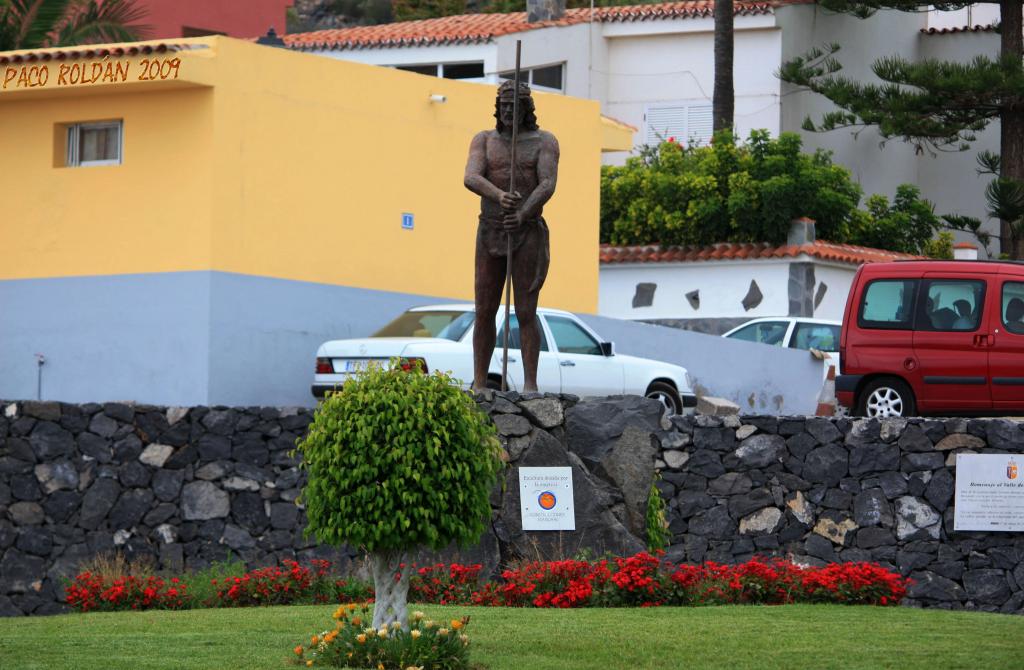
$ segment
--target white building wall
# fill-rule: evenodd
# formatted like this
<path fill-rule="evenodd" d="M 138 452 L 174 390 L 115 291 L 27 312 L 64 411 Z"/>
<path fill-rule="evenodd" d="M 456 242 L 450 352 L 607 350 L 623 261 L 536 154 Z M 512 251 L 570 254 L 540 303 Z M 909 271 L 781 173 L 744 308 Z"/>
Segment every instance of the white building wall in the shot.
<path fill-rule="evenodd" d="M 984 190 L 993 177 L 977 175 L 977 156 L 981 151 L 1000 152 L 1000 123 L 994 119 L 985 130 L 977 134 L 977 140 L 965 151 L 946 152 L 936 156 L 924 156 L 920 158 L 919 183 L 924 196 L 934 203 L 938 214 L 952 213 L 972 216 L 983 220 L 985 230 L 996 235 L 999 231 L 999 220 L 988 220 Z M 994 32 L 921 35 L 921 57 L 947 60 L 968 61 L 978 55 L 996 56 L 1000 48 L 1000 35 Z M 965 233 L 955 233 L 956 242 L 978 243 L 974 237 Z M 991 245 L 991 252 L 996 253 L 999 245 L 997 241 Z M 979 245 L 979 257 L 986 258 L 986 253 Z"/>
<path fill-rule="evenodd" d="M 695 319 L 775 316 L 788 314 L 789 260 L 738 261 L 731 260 L 722 262 L 706 261 L 680 264 L 660 263 L 627 265 L 611 264 L 600 266 L 598 315 L 624 319 Z M 631 307 L 638 283 L 653 283 L 657 285 L 652 305 L 648 307 Z M 748 311 L 744 310 L 742 302 L 750 287 L 751 280 L 755 280 L 764 298 L 758 306 Z M 700 291 L 700 308 L 695 310 L 686 298 L 686 294 L 695 290 Z"/>
<path fill-rule="evenodd" d="M 984 26 L 996 24 L 1000 19 L 1000 11 L 998 3 L 980 3 L 969 5 L 959 10 L 947 11 L 931 9 L 928 14 L 927 27 L 938 29 L 960 28 L 979 25 Z"/>
<path fill-rule="evenodd" d="M 590 97 L 588 60 L 587 62 L 588 44 L 592 30 L 589 24 L 578 24 L 572 26 L 544 28 L 499 37 L 495 39 L 498 56 L 498 71 L 513 71 L 515 63 L 515 40 L 522 40 L 521 64 L 524 69 L 554 65 L 563 63 L 563 92 L 568 95 L 584 98 Z"/>
<path fill-rule="evenodd" d="M 844 65 L 840 75 L 854 80 L 880 82 L 871 70 L 872 63 L 881 57 L 899 55 L 914 59 L 918 58 L 919 30 L 925 26 L 926 14 L 883 11 L 866 20 L 826 11 L 815 5 L 784 6 L 777 9 L 778 20 L 783 29 L 782 62 L 802 55 L 812 48 L 833 43 L 843 46 L 836 58 Z M 848 167 L 867 195 L 877 193 L 892 195 L 899 183 L 918 183 L 918 159 L 912 146 L 895 139 L 880 148 L 882 139 L 875 128 L 838 129 L 830 132 L 811 133 L 800 129 L 806 116 L 818 123 L 826 112 L 836 109 L 825 97 L 809 91 L 799 91 L 787 84 L 782 88 L 785 99 L 782 114 L 782 130 L 800 132 L 808 152 L 820 148 L 832 151 L 834 161 Z"/>
<path fill-rule="evenodd" d="M 933 202 L 937 214 L 958 213 L 986 220 L 984 190 L 987 180 L 978 178 L 975 171 L 977 152 L 987 149 L 998 152 L 998 122 L 992 123 L 965 152 L 916 150 L 914 146 L 895 137 L 885 143 L 875 128 L 850 128 L 816 133 L 803 131 L 801 127 L 806 116 L 819 123 L 824 113 L 836 108 L 822 96 L 784 84 L 781 130 L 801 132 L 806 150 L 820 148 L 832 151 L 835 162 L 849 168 L 867 196 L 878 192 L 891 197 L 900 183 L 918 184 L 923 197 Z M 967 62 L 976 55 L 998 53 L 998 33 L 923 34 L 921 30 L 928 27 L 965 26 L 966 13 L 881 11 L 867 20 L 827 12 L 814 5 L 789 5 L 777 9 L 778 20 L 783 29 L 782 62 L 804 54 L 812 47 L 837 42 L 843 47 L 836 57 L 844 65 L 841 76 L 862 81 L 881 82 L 870 69 L 878 58 L 897 55 L 914 61 L 929 58 Z M 991 8 L 983 10 L 975 6 L 973 23 L 991 23 Z M 975 241 L 971 236 L 957 233 L 956 241 Z M 988 222 L 988 230 L 996 231 L 998 222 Z"/>
<path fill-rule="evenodd" d="M 813 317 L 841 321 L 843 316 L 848 295 L 857 268 L 849 265 L 833 265 L 815 264 L 815 295 L 817 294 L 818 286 L 823 284 L 827 287 L 821 303 L 814 310 Z"/>
<path fill-rule="evenodd" d="M 789 277 L 790 259 L 773 260 L 632 264 L 607 264 L 600 267 L 598 315 L 633 320 L 717 319 L 754 318 L 772 316 L 785 316 L 789 314 Z M 822 282 L 827 288 L 821 302 L 814 311 L 815 318 L 841 320 L 856 267 L 851 265 L 815 263 L 815 293 Z M 652 283 L 657 285 L 652 305 L 644 307 L 632 307 L 633 298 L 639 283 Z M 748 311 L 743 308 L 742 302 L 750 288 L 750 281 L 755 280 L 763 296 L 760 304 Z M 699 289 L 700 305 L 696 310 L 686 298 L 686 294 Z"/>
<path fill-rule="evenodd" d="M 644 143 L 645 113 L 650 105 L 711 106 L 713 91 L 713 22 L 710 18 L 684 20 L 605 24 L 603 28 L 607 43 L 607 70 L 598 73 L 604 78 L 605 97 L 601 100 L 604 113 L 638 128 L 635 144 Z M 739 136 L 746 137 L 752 129 L 765 128 L 776 135 L 780 128 L 780 81 L 773 76 L 781 57 L 782 32 L 774 26 L 774 17 L 770 16 L 737 17 L 735 38 L 734 75 L 736 126 Z M 625 153 L 605 154 L 605 163 L 620 164 L 625 160 Z"/>

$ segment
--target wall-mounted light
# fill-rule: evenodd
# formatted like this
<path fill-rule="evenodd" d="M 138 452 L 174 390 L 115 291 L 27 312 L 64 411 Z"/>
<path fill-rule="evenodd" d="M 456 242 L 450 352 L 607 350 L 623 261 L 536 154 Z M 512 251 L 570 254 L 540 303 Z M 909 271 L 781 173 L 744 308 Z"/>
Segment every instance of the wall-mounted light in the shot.
<path fill-rule="evenodd" d="M 431 94 L 430 99 L 431 103 L 437 103 L 439 104 L 447 102 L 447 97 L 442 94 Z"/>

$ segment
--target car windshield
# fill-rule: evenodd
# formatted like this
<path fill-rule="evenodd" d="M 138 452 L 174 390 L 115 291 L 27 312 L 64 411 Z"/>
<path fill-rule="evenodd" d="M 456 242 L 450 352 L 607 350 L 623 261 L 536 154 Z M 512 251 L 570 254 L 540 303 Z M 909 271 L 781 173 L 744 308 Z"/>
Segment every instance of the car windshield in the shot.
<path fill-rule="evenodd" d="M 449 311 L 409 311 L 404 313 L 375 333 L 371 337 L 409 337 L 442 338 L 454 341 L 460 340 L 474 321 L 474 315 L 472 311 L 453 310 Z"/>

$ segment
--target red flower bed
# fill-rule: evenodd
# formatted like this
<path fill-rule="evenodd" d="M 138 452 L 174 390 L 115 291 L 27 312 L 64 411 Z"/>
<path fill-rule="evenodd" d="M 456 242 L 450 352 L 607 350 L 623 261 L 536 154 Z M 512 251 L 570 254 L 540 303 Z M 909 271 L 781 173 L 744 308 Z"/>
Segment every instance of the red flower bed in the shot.
<path fill-rule="evenodd" d="M 904 596 L 911 581 L 874 563 L 838 563 L 820 567 L 803 567 L 782 559 L 756 559 L 735 566 L 708 562 L 700 565 L 672 564 L 644 551 L 631 557 L 596 560 L 532 561 L 502 572 L 503 583 L 480 582 L 481 565 L 437 564 L 416 569 L 410 584 L 410 602 L 456 605 L 539 607 L 636 606 L 742 604 L 833 603 L 879 605 L 897 605 Z M 276 605 L 299 603 L 361 602 L 373 597 L 372 585 L 356 579 L 338 579 L 330 575 L 330 562 L 313 560 L 312 569 L 287 560 L 282 566 L 253 570 L 241 575 L 212 581 L 213 595 L 204 599 L 193 597 L 183 579 L 125 576 L 111 580 L 88 572 L 80 574 L 66 586 L 67 603 L 78 611 Z"/>
<path fill-rule="evenodd" d="M 227 578 L 219 582 L 212 579 L 212 584 L 218 587 L 215 595 L 206 604 L 212 607 L 228 607 L 289 604 L 298 600 L 312 597 L 313 576 L 311 570 L 303 567 L 293 561 L 283 561 L 283 566 L 263 568 L 251 571 L 241 577 Z"/>
<path fill-rule="evenodd" d="M 123 576 L 109 581 L 103 577 L 89 572 L 85 572 L 78 575 L 66 588 L 66 601 L 69 606 L 82 612 L 151 609 L 181 609 L 189 606 L 187 586 L 176 577 L 166 582 L 163 578 L 152 576 L 145 577 Z"/>
<path fill-rule="evenodd" d="M 413 602 L 437 604 L 465 604 L 470 602 L 473 594 L 480 586 L 480 573 L 483 567 L 479 564 L 465 565 L 454 563 L 449 565 L 439 564 L 417 568 L 410 580 L 409 600 Z"/>
<path fill-rule="evenodd" d="M 503 591 L 505 605 L 544 607 L 697 605 L 728 604 L 783 604 L 801 602 L 821 602 L 880 605 L 896 605 L 903 598 L 910 581 L 875 564 L 863 563 L 831 564 L 823 568 L 803 567 L 782 559 L 754 560 L 732 566 L 710 562 L 699 565 L 670 564 L 645 551 L 631 557 L 613 559 L 614 567 L 604 560 L 591 563 L 582 561 L 533 562 L 503 573 L 506 582 Z M 478 604 L 472 600 L 460 604 Z"/>
<path fill-rule="evenodd" d="M 513 606 L 557 607 L 562 608 L 579 607 L 589 604 L 596 590 L 604 589 L 610 575 L 607 561 L 603 560 L 592 563 L 586 561 L 565 560 L 559 561 L 528 563 L 516 570 L 506 570 L 502 575 L 505 580 L 503 591 L 506 605 Z"/>
<path fill-rule="evenodd" d="M 365 602 L 373 597 L 373 586 L 361 581 L 341 579 L 330 574 L 331 561 L 313 560 L 309 569 L 293 561 L 283 561 L 282 566 L 251 570 L 241 575 L 209 580 L 209 596 L 204 598 L 188 588 L 187 578 L 166 580 L 162 577 L 130 575 L 111 577 L 83 571 L 65 586 L 66 603 L 81 612 L 156 609 L 187 609 L 199 607 L 233 607 L 271 605 Z"/>

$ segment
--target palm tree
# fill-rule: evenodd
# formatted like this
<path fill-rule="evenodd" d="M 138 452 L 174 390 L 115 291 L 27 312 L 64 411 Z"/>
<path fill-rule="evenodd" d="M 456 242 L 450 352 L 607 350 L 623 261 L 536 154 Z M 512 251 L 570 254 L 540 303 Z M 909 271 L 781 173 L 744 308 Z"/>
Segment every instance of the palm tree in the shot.
<path fill-rule="evenodd" d="M 77 45 L 82 44 L 133 41 L 140 39 L 140 33 L 147 27 L 136 23 L 145 16 L 145 11 L 136 5 L 136 0 L 0 0 L 0 51 Z"/>
<path fill-rule="evenodd" d="M 714 78 L 713 101 L 713 128 L 715 132 L 732 129 L 734 116 L 733 50 L 734 34 L 733 21 L 734 23 L 733 0 L 714 0 Z"/>

